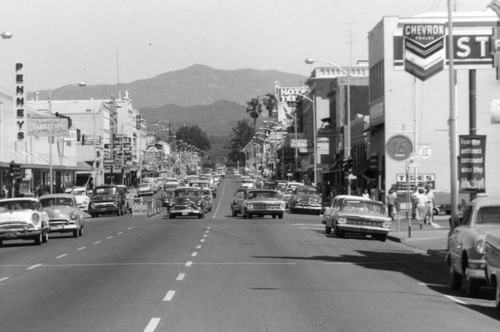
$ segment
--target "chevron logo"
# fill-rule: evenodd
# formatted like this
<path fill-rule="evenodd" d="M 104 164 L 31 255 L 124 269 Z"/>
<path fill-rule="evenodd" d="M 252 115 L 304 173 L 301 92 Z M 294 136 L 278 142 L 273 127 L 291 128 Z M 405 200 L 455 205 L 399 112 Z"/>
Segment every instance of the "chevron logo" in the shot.
<path fill-rule="evenodd" d="M 406 71 L 424 81 L 443 70 L 444 66 L 444 62 L 446 55 L 444 41 L 444 25 L 440 24 L 408 24 L 403 27 L 404 35 L 403 51 L 404 61 L 404 67 Z"/>

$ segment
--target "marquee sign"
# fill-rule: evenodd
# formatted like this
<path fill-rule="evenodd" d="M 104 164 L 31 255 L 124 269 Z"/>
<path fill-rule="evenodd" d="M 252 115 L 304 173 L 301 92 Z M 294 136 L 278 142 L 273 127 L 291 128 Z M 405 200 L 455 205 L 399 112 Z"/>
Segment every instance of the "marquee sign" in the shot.
<path fill-rule="evenodd" d="M 404 42 L 404 66 L 405 70 L 420 79 L 424 81 L 443 70 L 444 66 L 445 53 L 444 40 L 444 24 L 406 24 L 403 26 Z"/>

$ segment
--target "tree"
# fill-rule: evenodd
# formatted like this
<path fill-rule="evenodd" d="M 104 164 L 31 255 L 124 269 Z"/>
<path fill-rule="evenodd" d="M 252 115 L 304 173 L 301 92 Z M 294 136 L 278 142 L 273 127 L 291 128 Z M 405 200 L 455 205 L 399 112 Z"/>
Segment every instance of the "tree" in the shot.
<path fill-rule="evenodd" d="M 248 119 L 244 119 L 237 122 L 236 126 L 232 128 L 232 132 L 230 136 L 230 151 L 228 155 L 228 159 L 236 163 L 238 161 L 243 164 L 245 157 L 244 152 L 240 152 L 252 139 L 255 134 L 255 129 L 251 125 Z"/>
<path fill-rule="evenodd" d="M 250 115 L 253 120 L 253 126 L 255 129 L 256 125 L 256 121 L 262 112 L 262 105 L 259 100 L 260 99 L 254 98 L 251 99 L 251 100 L 247 102 L 247 105 L 246 112 L 250 114 Z"/>
<path fill-rule="evenodd" d="M 211 146 L 210 141 L 207 136 L 205 132 L 203 132 L 198 126 L 194 125 L 192 126 L 183 126 L 179 128 L 176 134 L 176 139 L 181 140 L 186 143 L 196 147 L 202 150 L 207 151 L 209 150 Z"/>
<path fill-rule="evenodd" d="M 270 117 L 272 116 L 272 112 L 277 109 L 277 101 L 275 95 L 271 93 L 267 93 L 263 99 L 263 102 L 265 107 L 268 112 L 268 116 Z"/>

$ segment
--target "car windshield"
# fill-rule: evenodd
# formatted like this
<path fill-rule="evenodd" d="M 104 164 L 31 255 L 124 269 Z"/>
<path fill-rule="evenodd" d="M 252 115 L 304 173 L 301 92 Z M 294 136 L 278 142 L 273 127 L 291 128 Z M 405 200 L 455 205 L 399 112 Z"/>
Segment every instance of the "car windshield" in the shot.
<path fill-rule="evenodd" d="M 114 194 L 115 192 L 115 188 L 113 187 L 98 187 L 96 188 L 95 189 L 95 194 L 103 195 L 104 194 Z"/>
<path fill-rule="evenodd" d="M 313 195 L 318 194 L 318 190 L 314 188 L 301 188 L 297 189 L 297 191 L 298 195 L 300 193 L 307 195 Z"/>
<path fill-rule="evenodd" d="M 271 191 L 252 191 L 254 192 L 249 192 L 248 197 L 250 199 L 269 198 L 276 198 L 277 196 L 277 192 Z"/>
<path fill-rule="evenodd" d="M 479 224 L 500 224 L 500 206 L 485 206 L 478 209 L 476 223 Z"/>
<path fill-rule="evenodd" d="M 0 212 L 10 211 L 17 210 L 29 210 L 27 209 L 36 210 L 37 206 L 36 202 L 32 201 L 7 201 L 3 202 L 0 202 Z"/>
<path fill-rule="evenodd" d="M 71 192 L 71 194 L 76 195 L 85 195 L 85 189 L 73 189 Z"/>
<path fill-rule="evenodd" d="M 188 196 L 199 196 L 199 190 L 193 189 L 182 189 L 184 190 L 179 190 L 175 192 L 175 196 L 177 197 Z"/>
<path fill-rule="evenodd" d="M 385 210 L 385 206 L 379 203 L 371 201 L 345 201 L 343 206 L 341 210 L 343 212 L 355 212 L 375 214 L 384 214 L 384 216 L 386 212 Z"/>
<path fill-rule="evenodd" d="M 62 206 L 74 206 L 73 201 L 71 198 L 65 197 L 51 197 L 49 198 L 44 198 L 40 200 L 42 207 Z"/>

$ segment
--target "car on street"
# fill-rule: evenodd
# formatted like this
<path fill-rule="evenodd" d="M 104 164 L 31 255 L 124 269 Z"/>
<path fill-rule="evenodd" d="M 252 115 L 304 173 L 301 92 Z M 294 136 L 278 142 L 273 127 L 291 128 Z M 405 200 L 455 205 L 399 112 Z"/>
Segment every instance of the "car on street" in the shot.
<path fill-rule="evenodd" d="M 87 189 L 87 187 L 83 186 L 74 186 L 70 191 L 71 194 L 74 195 L 79 208 L 83 211 L 87 212 L 88 210 L 88 206 L 90 202 L 90 198 L 91 194 Z"/>
<path fill-rule="evenodd" d="M 40 202 L 37 198 L 10 198 L 0 200 L 0 245 L 7 240 L 33 240 L 36 245 L 48 242 L 49 226 L 49 217 L 46 211 L 44 211 Z"/>
<path fill-rule="evenodd" d="M 500 237 L 492 234 L 487 234 L 485 238 L 485 267 L 486 277 L 488 284 L 492 286 L 494 290 L 495 298 L 495 306 L 500 312 Z"/>
<path fill-rule="evenodd" d="M 247 200 L 247 192 L 252 189 L 246 188 L 245 188 L 241 187 L 243 188 L 238 188 L 236 192 L 235 192 L 231 201 L 231 208 L 232 216 L 235 217 L 243 212 L 241 210 L 242 203 L 246 198 Z"/>
<path fill-rule="evenodd" d="M 122 215 L 126 213 L 126 199 L 124 191 L 120 189 L 117 185 L 99 185 L 94 188 L 89 207 L 88 213 L 94 218 L 100 215 L 109 214 L 116 214 L 117 216 Z"/>
<path fill-rule="evenodd" d="M 323 208 L 322 203 L 322 199 L 319 192 L 318 188 L 313 186 L 303 185 L 304 186 L 299 186 L 293 189 L 291 197 L 288 204 L 290 212 L 293 213 L 297 213 L 301 212 L 312 213 L 317 215 L 321 214 Z"/>
<path fill-rule="evenodd" d="M 329 235 L 333 229 L 336 236 L 342 238 L 347 234 L 369 235 L 373 238 L 385 242 L 391 226 L 391 218 L 388 217 L 386 205 L 381 202 L 368 199 L 360 196 L 346 195 L 339 195 L 334 198 L 331 205 L 326 209 L 322 220 L 325 225 L 325 233 Z"/>
<path fill-rule="evenodd" d="M 450 287 L 455 290 L 461 289 L 464 282 L 466 294 L 471 297 L 477 296 L 481 286 L 486 284 L 485 261 L 485 252 L 486 244 L 485 239 L 488 234 L 496 236 L 500 236 L 500 197 L 479 197 L 466 205 L 463 216 L 459 217 L 459 226 L 455 227 L 450 233 L 448 240 L 448 253 L 446 259 L 449 265 L 450 277 Z"/>
<path fill-rule="evenodd" d="M 250 219 L 254 216 L 262 217 L 266 215 L 272 216 L 272 218 L 277 218 L 282 219 L 285 212 L 285 203 L 281 197 L 279 191 L 267 189 L 253 189 L 248 191 L 247 198 L 242 201 L 240 209 L 244 219 Z"/>
<path fill-rule="evenodd" d="M 140 184 L 139 185 L 137 189 L 137 194 L 139 197 L 146 196 L 152 196 L 155 192 L 155 184 L 151 182 L 144 182 Z"/>
<path fill-rule="evenodd" d="M 197 187 L 179 187 L 174 190 L 174 195 L 171 201 L 169 216 L 172 220 L 173 219 L 179 216 L 195 216 L 201 219 L 204 217 L 205 205 L 202 193 L 201 188 Z"/>
<path fill-rule="evenodd" d="M 44 211 L 47 212 L 49 219 L 49 233 L 72 233 L 73 237 L 83 236 L 83 229 L 86 223 L 83 211 L 79 208 L 74 195 L 70 194 L 48 194 L 40 197 L 39 199 Z"/>

